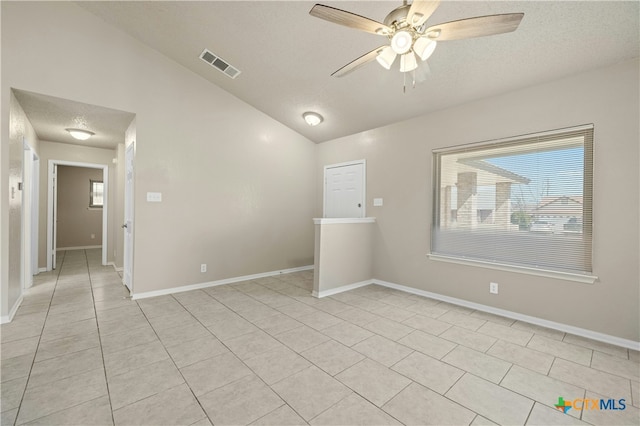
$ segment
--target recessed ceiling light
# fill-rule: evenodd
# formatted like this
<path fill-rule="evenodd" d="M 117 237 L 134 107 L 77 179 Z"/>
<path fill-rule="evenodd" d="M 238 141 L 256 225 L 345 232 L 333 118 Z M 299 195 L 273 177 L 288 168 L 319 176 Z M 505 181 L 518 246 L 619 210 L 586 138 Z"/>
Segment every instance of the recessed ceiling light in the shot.
<path fill-rule="evenodd" d="M 88 139 L 96 133 L 86 130 L 83 129 L 67 128 L 66 131 L 69 132 L 72 137 L 78 140 L 86 140 Z"/>
<path fill-rule="evenodd" d="M 306 112 L 302 115 L 308 125 L 312 126 L 316 126 L 322 122 L 323 121 L 323 117 L 319 114 L 315 112 Z"/>

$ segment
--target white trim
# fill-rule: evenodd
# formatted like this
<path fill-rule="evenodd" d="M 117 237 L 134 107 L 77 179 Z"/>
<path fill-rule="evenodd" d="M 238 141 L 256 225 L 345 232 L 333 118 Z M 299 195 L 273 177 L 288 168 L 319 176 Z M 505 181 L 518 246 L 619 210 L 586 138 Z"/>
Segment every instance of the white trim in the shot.
<path fill-rule="evenodd" d="M 84 246 L 64 247 L 57 247 L 57 251 L 63 251 L 80 250 L 91 249 L 102 248 L 102 245 L 94 245 L 90 246 Z"/>
<path fill-rule="evenodd" d="M 201 283 L 159 290 L 140 293 L 132 293 L 132 299 L 135 300 L 188 291 L 223 285 L 255 279 L 274 276 L 296 272 L 315 269 L 313 265 L 308 265 L 306 266 L 298 267 L 268 272 L 249 275 Z"/>
<path fill-rule="evenodd" d="M 366 216 L 366 183 L 367 179 L 366 168 L 366 158 L 361 160 L 357 160 L 334 164 L 329 165 L 325 165 L 323 171 L 323 216 L 326 216 L 326 197 L 327 175 L 327 169 L 333 168 L 344 167 L 354 165 L 363 165 L 362 188 L 362 217 L 365 218 Z"/>
<path fill-rule="evenodd" d="M 38 273 L 45 272 L 47 272 L 47 268 L 46 267 L 42 267 L 38 269 Z"/>
<path fill-rule="evenodd" d="M 23 295 L 22 294 L 14 304 L 8 315 L 2 316 L 0 319 L 0 324 L 3 324 L 10 323 L 13 319 L 15 315 L 23 300 Z"/>
<path fill-rule="evenodd" d="M 622 338 L 577 327 L 519 313 L 456 298 L 409 287 L 376 279 L 372 279 L 372 283 L 397 290 L 430 298 L 473 309 L 521 321 L 540 326 L 565 332 L 598 341 L 635 350 L 640 350 L 640 342 Z"/>
<path fill-rule="evenodd" d="M 117 267 L 115 263 L 116 262 L 107 262 L 109 263 L 105 266 L 112 266 L 116 272 L 122 272 L 124 268 L 122 267 Z"/>
<path fill-rule="evenodd" d="M 319 298 L 330 296 L 362 287 L 372 284 L 372 279 L 363 281 L 338 287 L 319 292 L 315 291 L 312 292 L 312 296 Z"/>
<path fill-rule="evenodd" d="M 346 224 L 369 223 L 375 223 L 376 219 L 375 217 L 367 217 L 363 218 L 313 218 L 313 222 L 317 225 L 338 224 Z"/>
<path fill-rule="evenodd" d="M 520 273 L 557 279 L 572 281 L 589 284 L 593 284 L 598 278 L 597 276 L 575 273 L 557 271 L 533 268 L 532 267 L 520 266 L 488 262 L 477 260 L 465 259 L 434 254 L 427 254 L 427 257 L 431 260 L 470 266 L 479 267 L 510 272 Z"/>

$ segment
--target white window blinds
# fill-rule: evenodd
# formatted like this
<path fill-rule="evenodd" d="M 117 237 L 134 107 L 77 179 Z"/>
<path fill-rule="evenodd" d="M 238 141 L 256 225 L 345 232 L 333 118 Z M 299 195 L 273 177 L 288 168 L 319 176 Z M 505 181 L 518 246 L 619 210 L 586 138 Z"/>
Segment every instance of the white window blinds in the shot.
<path fill-rule="evenodd" d="M 592 270 L 592 181 L 593 159 L 593 125 L 434 151 L 435 192 L 431 245 L 432 254 L 465 260 L 475 260 L 498 265 L 516 266 L 562 272 L 591 274 Z"/>

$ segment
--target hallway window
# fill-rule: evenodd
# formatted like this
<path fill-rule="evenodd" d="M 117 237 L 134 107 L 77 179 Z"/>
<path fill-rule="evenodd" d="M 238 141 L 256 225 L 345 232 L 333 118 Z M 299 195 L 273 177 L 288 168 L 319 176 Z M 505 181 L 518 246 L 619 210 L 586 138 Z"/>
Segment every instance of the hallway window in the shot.
<path fill-rule="evenodd" d="M 592 270 L 592 203 L 593 126 L 592 125 L 434 151 L 435 191 L 431 244 L 431 256 L 475 262 L 491 267 L 505 266 L 537 270 L 590 275 Z"/>
<path fill-rule="evenodd" d="M 104 204 L 104 185 L 103 181 L 90 180 L 90 201 L 89 208 L 102 208 Z"/>

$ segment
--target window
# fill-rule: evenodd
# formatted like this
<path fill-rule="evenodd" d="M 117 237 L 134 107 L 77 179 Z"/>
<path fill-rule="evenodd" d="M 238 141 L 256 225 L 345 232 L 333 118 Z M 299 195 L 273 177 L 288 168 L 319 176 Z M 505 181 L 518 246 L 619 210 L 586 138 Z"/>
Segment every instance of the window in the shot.
<path fill-rule="evenodd" d="M 90 180 L 90 199 L 89 208 L 102 208 L 104 204 L 104 186 L 103 181 Z"/>
<path fill-rule="evenodd" d="M 490 267 L 514 267 L 548 273 L 566 273 L 571 275 L 586 276 L 592 273 L 592 199 L 593 125 L 577 128 L 434 151 L 435 192 L 431 244 L 431 257 L 437 259 L 480 263 Z"/>

